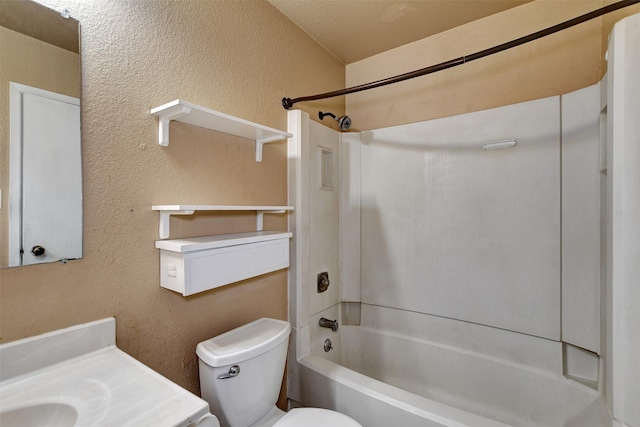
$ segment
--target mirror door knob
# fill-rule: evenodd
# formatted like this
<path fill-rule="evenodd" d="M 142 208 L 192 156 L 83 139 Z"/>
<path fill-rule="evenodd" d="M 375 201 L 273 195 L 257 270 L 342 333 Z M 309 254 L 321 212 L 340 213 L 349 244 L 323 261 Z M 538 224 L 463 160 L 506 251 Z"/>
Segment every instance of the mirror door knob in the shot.
<path fill-rule="evenodd" d="M 31 254 L 35 256 L 40 256 L 44 255 L 45 251 L 45 248 L 39 245 L 38 245 L 31 247 Z"/>

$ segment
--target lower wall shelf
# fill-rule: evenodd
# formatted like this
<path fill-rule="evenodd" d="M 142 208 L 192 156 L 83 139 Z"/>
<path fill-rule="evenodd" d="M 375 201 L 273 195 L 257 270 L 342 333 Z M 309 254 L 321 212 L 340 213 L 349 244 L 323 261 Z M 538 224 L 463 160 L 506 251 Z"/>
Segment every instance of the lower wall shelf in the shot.
<path fill-rule="evenodd" d="M 260 231 L 254 232 L 181 239 L 156 241 L 156 248 L 161 249 L 160 264 L 161 286 L 187 296 L 288 267 L 289 263 L 289 240 L 293 234 L 288 232 Z"/>

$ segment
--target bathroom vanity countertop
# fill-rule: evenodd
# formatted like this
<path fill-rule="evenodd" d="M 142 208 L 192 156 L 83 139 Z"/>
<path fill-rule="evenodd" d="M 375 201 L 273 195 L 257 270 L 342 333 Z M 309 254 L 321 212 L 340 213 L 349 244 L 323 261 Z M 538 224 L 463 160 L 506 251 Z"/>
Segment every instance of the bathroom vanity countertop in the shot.
<path fill-rule="evenodd" d="M 50 403 L 68 405 L 77 411 L 77 419 L 73 425 L 82 426 L 192 426 L 209 412 L 208 403 L 175 384 L 121 351 L 115 345 L 28 374 L 16 377 L 0 383 L 0 412 L 6 412 L 12 409 Z"/>
<path fill-rule="evenodd" d="M 93 426 L 106 427 L 144 426 L 155 427 L 219 427 L 218 419 L 209 413 L 209 406 L 207 402 L 166 378 L 117 348 L 115 344 L 115 319 L 111 318 L 65 329 L 18 341 L 0 345 L 0 426 L 5 427 L 30 425 L 64 427 L 89 427 Z"/>

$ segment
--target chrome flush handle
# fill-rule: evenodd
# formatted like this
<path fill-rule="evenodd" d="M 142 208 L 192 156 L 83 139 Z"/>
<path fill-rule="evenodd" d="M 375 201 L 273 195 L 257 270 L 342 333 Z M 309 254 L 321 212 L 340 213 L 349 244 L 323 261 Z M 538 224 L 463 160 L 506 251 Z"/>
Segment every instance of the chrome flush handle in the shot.
<path fill-rule="evenodd" d="M 235 377 L 239 375 L 240 371 L 240 367 L 238 365 L 234 365 L 229 368 L 229 369 L 228 373 L 224 374 L 221 375 L 216 378 L 220 379 L 227 379 Z"/>

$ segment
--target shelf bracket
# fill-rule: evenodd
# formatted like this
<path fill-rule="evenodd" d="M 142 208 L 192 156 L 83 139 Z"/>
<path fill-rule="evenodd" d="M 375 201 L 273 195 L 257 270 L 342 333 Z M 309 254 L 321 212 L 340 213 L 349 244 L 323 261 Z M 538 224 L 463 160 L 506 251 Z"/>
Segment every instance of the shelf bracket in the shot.
<path fill-rule="evenodd" d="M 169 145 L 169 129 L 170 121 L 182 117 L 191 113 L 192 109 L 185 106 L 181 106 L 174 110 L 168 111 L 164 113 L 159 116 L 159 145 L 165 147 Z"/>
<path fill-rule="evenodd" d="M 263 145 L 269 143 L 282 140 L 286 138 L 284 135 L 275 135 L 277 136 L 267 137 L 269 138 L 256 139 L 256 162 L 261 162 L 262 160 Z"/>
<path fill-rule="evenodd" d="M 274 213 L 278 214 L 287 212 L 287 210 L 282 209 L 284 210 L 259 210 L 255 213 L 257 213 L 256 226 L 256 231 L 263 231 L 264 225 L 264 214 L 267 213 Z"/>
<path fill-rule="evenodd" d="M 160 239 L 165 239 L 169 238 L 170 234 L 170 219 L 171 215 L 192 215 L 194 212 L 194 210 L 170 211 L 165 211 L 161 210 L 159 213 L 159 235 Z"/>

